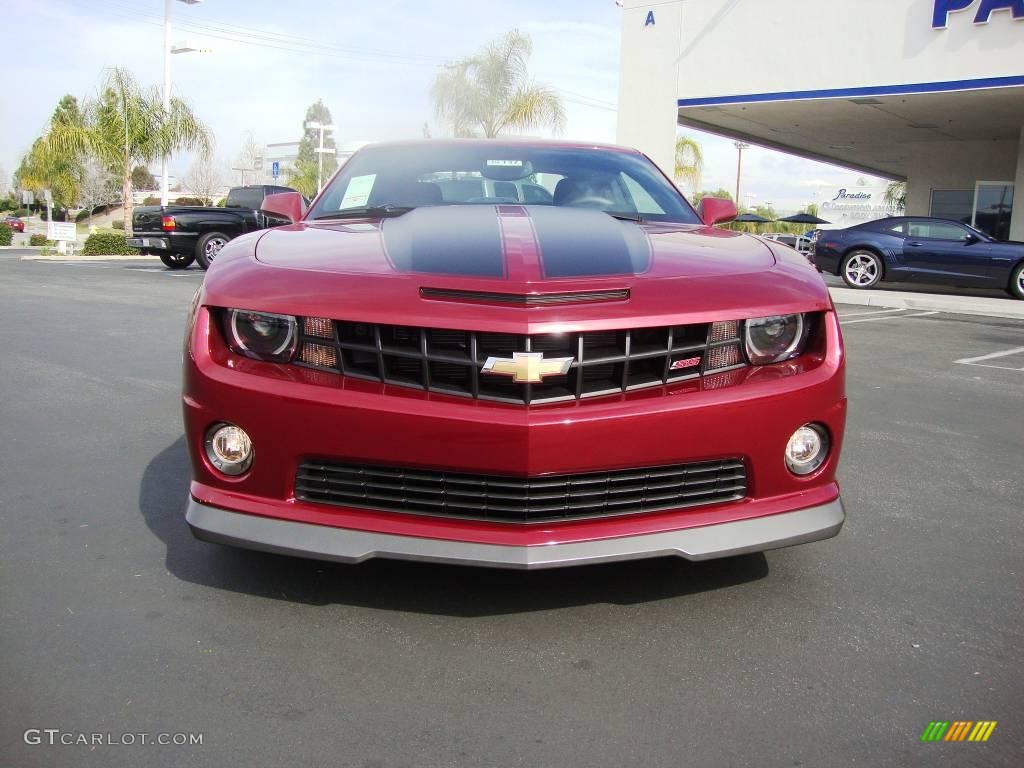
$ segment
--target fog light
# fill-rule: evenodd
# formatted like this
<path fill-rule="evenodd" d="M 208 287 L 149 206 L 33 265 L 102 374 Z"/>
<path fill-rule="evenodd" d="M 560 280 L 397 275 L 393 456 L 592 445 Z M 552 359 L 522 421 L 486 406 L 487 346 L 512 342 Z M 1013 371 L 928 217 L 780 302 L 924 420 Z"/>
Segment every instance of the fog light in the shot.
<path fill-rule="evenodd" d="M 824 462 L 827 457 L 829 448 L 829 442 L 827 434 L 822 427 L 812 424 L 807 424 L 795 431 L 789 440 L 785 453 L 785 459 L 788 469 L 796 475 L 807 475 L 818 469 Z"/>
<path fill-rule="evenodd" d="M 208 430 L 205 442 L 206 453 L 211 464 L 222 473 L 229 475 L 239 475 L 247 471 L 252 462 L 253 452 L 252 442 L 246 432 L 237 426 L 226 424 L 219 424 Z"/>

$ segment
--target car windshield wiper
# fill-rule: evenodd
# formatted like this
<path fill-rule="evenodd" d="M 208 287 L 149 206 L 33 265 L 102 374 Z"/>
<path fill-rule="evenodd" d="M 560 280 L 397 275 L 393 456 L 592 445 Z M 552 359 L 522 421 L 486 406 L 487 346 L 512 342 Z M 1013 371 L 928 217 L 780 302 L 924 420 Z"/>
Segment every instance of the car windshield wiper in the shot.
<path fill-rule="evenodd" d="M 338 219 L 362 217 L 381 217 L 398 216 L 413 210 L 415 206 L 398 206 L 389 204 L 348 208 L 331 213 L 313 217 L 313 220 Z"/>
<path fill-rule="evenodd" d="M 639 214 L 626 212 L 608 211 L 603 211 L 608 215 L 619 220 L 630 221 L 638 223 L 643 223 L 644 221 Z"/>

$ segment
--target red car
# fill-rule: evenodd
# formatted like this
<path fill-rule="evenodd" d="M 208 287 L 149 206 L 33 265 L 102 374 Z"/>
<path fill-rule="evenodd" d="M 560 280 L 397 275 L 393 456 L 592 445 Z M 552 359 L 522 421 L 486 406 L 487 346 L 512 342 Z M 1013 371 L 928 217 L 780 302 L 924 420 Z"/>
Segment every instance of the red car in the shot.
<path fill-rule="evenodd" d="M 23 233 L 25 229 L 24 221 L 16 217 L 9 216 L 0 219 L 0 223 L 8 224 L 14 232 Z"/>
<path fill-rule="evenodd" d="M 264 211 L 292 224 L 239 237 L 224 246 L 195 299 L 188 322 L 184 363 L 184 418 L 193 471 L 187 521 L 200 540 L 349 563 L 379 557 L 523 568 L 537 568 L 669 555 L 697 560 L 774 548 L 836 536 L 845 518 L 835 475 L 845 424 L 844 353 L 839 324 L 823 280 L 801 255 L 782 245 L 712 226 L 736 215 L 731 201 L 705 198 L 695 210 L 644 154 L 616 147 L 548 142 L 433 140 L 368 146 L 349 159 L 307 211 L 295 192 L 268 197 Z"/>

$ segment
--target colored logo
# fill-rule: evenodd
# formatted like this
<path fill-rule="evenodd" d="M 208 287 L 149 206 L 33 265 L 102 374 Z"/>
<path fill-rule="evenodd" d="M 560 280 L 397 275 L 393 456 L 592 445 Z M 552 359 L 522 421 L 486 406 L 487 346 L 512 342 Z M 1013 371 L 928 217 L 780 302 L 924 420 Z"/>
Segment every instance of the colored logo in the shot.
<path fill-rule="evenodd" d="M 1014 20 L 1024 19 L 1024 0 L 982 0 L 974 19 L 973 24 L 988 24 L 994 11 L 1007 10 L 1011 12 Z M 934 0 L 932 28 L 937 29 L 946 29 L 948 25 L 949 14 L 970 9 L 978 0 Z"/>
<path fill-rule="evenodd" d="M 835 198 L 833 198 L 833 202 L 839 200 L 870 200 L 872 196 L 870 193 L 862 192 L 848 192 L 846 188 L 841 188 L 838 192 Z"/>
<path fill-rule="evenodd" d="M 679 370 L 695 366 L 700 364 L 701 360 L 700 355 L 695 357 L 685 358 L 672 362 L 670 369 L 673 370 Z"/>
<path fill-rule="evenodd" d="M 539 352 L 535 353 L 529 352 L 523 353 L 515 352 L 511 359 L 494 357 L 489 357 L 481 369 L 482 373 L 509 376 L 517 383 L 542 383 L 545 376 L 562 375 L 567 374 L 574 359 L 573 357 L 545 359 L 543 353 Z"/>
<path fill-rule="evenodd" d="M 997 721 L 931 721 L 921 735 L 921 742 L 958 741 L 984 742 L 988 740 L 997 724 Z"/>

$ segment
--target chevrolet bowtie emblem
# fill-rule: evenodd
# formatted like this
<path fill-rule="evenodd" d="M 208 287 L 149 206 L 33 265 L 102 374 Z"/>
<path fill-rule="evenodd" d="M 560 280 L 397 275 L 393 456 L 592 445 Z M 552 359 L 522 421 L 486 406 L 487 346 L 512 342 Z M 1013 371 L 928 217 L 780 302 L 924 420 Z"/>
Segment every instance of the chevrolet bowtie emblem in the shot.
<path fill-rule="evenodd" d="M 542 383 L 544 376 L 563 375 L 569 372 L 574 357 L 544 359 L 543 352 L 514 352 L 512 359 L 493 357 L 489 357 L 481 369 L 483 373 L 511 376 L 515 383 Z"/>

